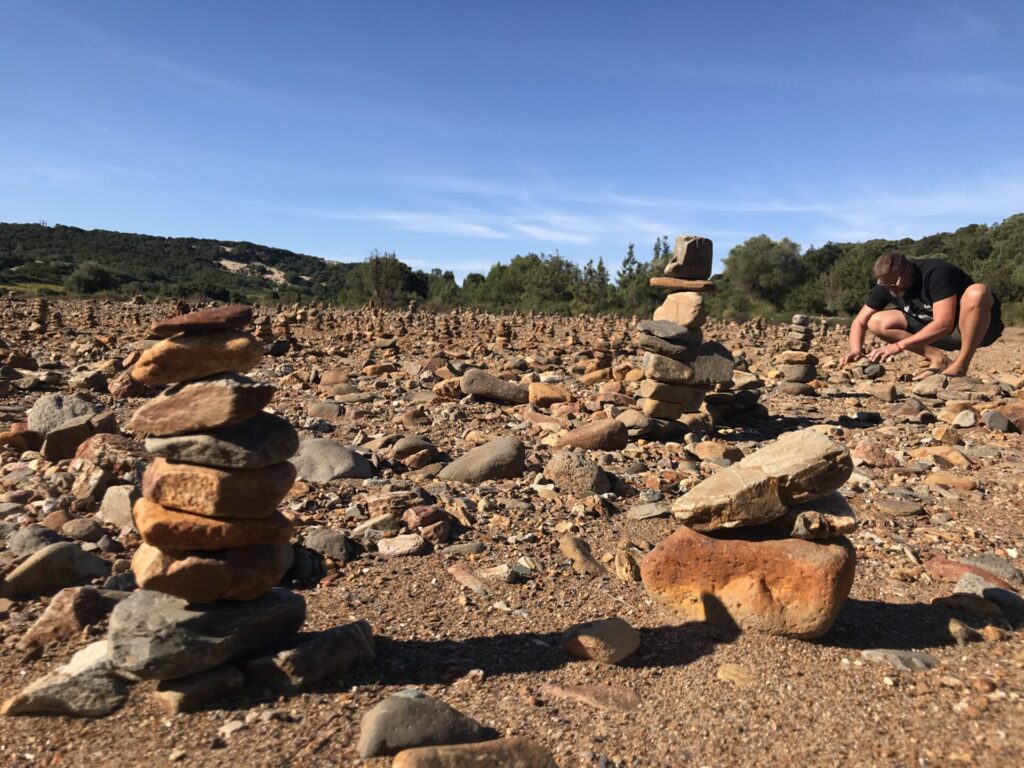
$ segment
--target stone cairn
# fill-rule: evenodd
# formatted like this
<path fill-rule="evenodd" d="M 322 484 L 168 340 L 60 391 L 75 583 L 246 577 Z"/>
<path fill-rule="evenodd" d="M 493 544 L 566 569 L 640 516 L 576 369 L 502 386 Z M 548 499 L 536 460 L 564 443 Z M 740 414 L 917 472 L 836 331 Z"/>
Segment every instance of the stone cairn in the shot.
<path fill-rule="evenodd" d="M 793 395 L 814 396 L 818 393 L 809 383 L 817 379 L 817 358 L 809 351 L 814 334 L 810 326 L 810 320 L 807 316 L 798 314 L 793 316 L 786 340 L 786 349 L 776 359 L 782 375 L 782 381 L 777 388 L 779 392 Z"/>
<path fill-rule="evenodd" d="M 819 637 L 830 628 L 853 583 L 855 565 L 854 548 L 844 535 L 855 530 L 857 522 L 852 510 L 838 489 L 851 476 L 853 465 L 849 450 L 812 428 L 786 434 L 730 466 L 722 468 L 676 500 L 671 510 L 684 525 L 657 545 L 642 561 L 641 574 L 646 591 L 686 620 L 706 621 L 735 629 L 751 629 L 804 638 Z"/>
<path fill-rule="evenodd" d="M 644 380 L 640 381 L 638 406 L 651 421 L 652 436 L 665 440 L 676 439 L 689 432 L 709 432 L 712 426 L 709 415 L 700 411 L 707 392 L 717 386 L 731 383 L 733 360 L 730 352 L 718 343 L 704 343 L 702 329 L 706 321 L 704 296 L 716 288 L 710 280 L 712 265 L 712 241 L 706 238 L 682 235 L 676 238 L 674 255 L 664 268 L 664 276 L 651 278 L 650 285 L 671 291 L 654 314 L 653 319 L 638 322 L 636 344 L 644 352 L 643 365 Z"/>

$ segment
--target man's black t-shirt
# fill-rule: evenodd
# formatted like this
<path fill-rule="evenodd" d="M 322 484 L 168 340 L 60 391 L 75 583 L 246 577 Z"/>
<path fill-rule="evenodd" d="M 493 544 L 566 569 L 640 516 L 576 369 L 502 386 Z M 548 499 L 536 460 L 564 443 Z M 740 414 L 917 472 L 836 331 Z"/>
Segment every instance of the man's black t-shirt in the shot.
<path fill-rule="evenodd" d="M 957 267 L 941 259 L 922 259 L 909 261 L 913 274 L 911 286 L 902 297 L 895 297 L 885 287 L 877 285 L 873 288 L 865 304 L 873 310 L 882 310 L 891 303 L 908 315 L 926 322 L 933 321 L 932 308 L 935 302 L 954 296 L 959 298 L 974 281 L 971 277 Z M 958 302 L 957 317 L 960 311 Z"/>

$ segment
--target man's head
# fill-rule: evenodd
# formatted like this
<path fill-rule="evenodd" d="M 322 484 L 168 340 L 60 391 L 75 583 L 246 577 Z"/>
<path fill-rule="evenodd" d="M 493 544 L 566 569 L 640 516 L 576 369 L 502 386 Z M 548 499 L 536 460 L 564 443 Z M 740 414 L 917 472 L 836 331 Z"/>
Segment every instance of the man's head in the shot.
<path fill-rule="evenodd" d="M 897 251 L 890 251 L 882 254 L 876 261 L 873 267 L 873 274 L 878 284 L 886 289 L 894 296 L 899 297 L 905 294 L 912 281 L 912 272 L 910 263 L 903 254 Z"/>

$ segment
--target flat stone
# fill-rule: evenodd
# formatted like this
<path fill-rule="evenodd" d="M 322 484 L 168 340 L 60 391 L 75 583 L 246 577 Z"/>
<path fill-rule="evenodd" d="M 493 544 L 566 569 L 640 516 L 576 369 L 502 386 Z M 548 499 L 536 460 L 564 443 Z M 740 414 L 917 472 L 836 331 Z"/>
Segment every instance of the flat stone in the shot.
<path fill-rule="evenodd" d="M 628 430 L 624 424 L 614 419 L 602 419 L 571 430 L 561 437 L 555 448 L 572 447 L 590 450 L 620 450 L 628 444 Z"/>
<path fill-rule="evenodd" d="M 479 369 L 474 368 L 467 371 L 462 377 L 460 385 L 463 394 L 476 396 L 481 399 L 512 404 L 526 404 L 529 399 L 529 388 L 505 380 Z"/>
<path fill-rule="evenodd" d="M 166 339 L 143 351 L 138 360 L 131 370 L 132 379 L 143 384 L 152 385 L 184 382 L 224 373 L 244 373 L 258 364 L 263 356 L 263 350 L 258 340 L 248 333 L 227 330 L 196 333 L 185 333 Z"/>
<path fill-rule="evenodd" d="M 338 479 L 353 478 L 360 479 L 371 478 L 374 474 L 374 469 L 369 460 L 351 448 L 326 438 L 301 439 L 296 455 L 292 460 L 300 478 L 309 482 L 323 483 Z"/>
<path fill-rule="evenodd" d="M 690 280 L 707 280 L 711 275 L 713 260 L 713 247 L 712 242 L 709 238 L 687 235 L 681 235 L 676 238 L 673 255 L 664 268 L 664 276 Z"/>
<path fill-rule="evenodd" d="M 846 447 L 812 429 L 805 429 L 787 433 L 746 457 L 741 463 L 760 468 L 770 477 L 778 480 L 781 496 L 788 503 L 797 504 L 823 497 L 842 486 L 853 471 L 852 459 Z"/>
<path fill-rule="evenodd" d="M 601 710 L 617 712 L 635 712 L 642 704 L 640 697 L 632 690 L 623 686 L 613 685 L 579 685 L 569 686 L 542 684 L 540 690 L 541 694 L 546 697 L 577 702 Z"/>
<path fill-rule="evenodd" d="M 562 639 L 562 648 L 568 653 L 577 657 L 609 664 L 616 664 L 633 654 L 640 647 L 640 634 L 626 621 L 618 617 L 610 618 L 574 625 L 567 630 Z"/>
<path fill-rule="evenodd" d="M 253 417 L 270 403 L 275 387 L 235 374 L 223 374 L 214 377 L 172 386 L 161 395 L 145 404 L 136 411 L 128 426 L 133 432 L 157 436 L 165 436 L 216 429 L 239 424 Z"/>
<path fill-rule="evenodd" d="M 291 488 L 296 478 L 296 468 L 291 462 L 280 462 L 258 470 L 224 469 L 168 461 L 161 457 L 154 460 L 143 474 L 142 493 L 146 498 L 162 506 L 199 515 L 230 518 L 268 518 Z"/>
<path fill-rule="evenodd" d="M 799 382 L 782 381 L 776 386 L 775 391 L 782 394 L 797 396 L 816 396 L 816 390 L 810 384 Z"/>
<path fill-rule="evenodd" d="M 429 544 L 421 535 L 414 533 L 409 533 L 381 539 L 377 541 L 377 546 L 380 556 L 388 558 L 419 555 L 428 552 L 430 548 Z"/>
<path fill-rule="evenodd" d="M 240 424 L 203 433 L 163 437 L 151 437 L 146 440 L 145 446 L 150 453 L 174 461 L 218 467 L 240 469 L 261 469 L 288 460 L 299 449 L 299 437 L 293 426 L 286 419 L 262 412 L 251 419 Z"/>
<path fill-rule="evenodd" d="M 156 700 L 167 713 L 172 715 L 199 710 L 208 703 L 222 699 L 242 689 L 245 684 L 245 676 L 237 666 L 225 665 L 189 676 L 170 680 L 163 680 L 158 683 L 155 695 Z"/>
<path fill-rule="evenodd" d="M 652 419 L 665 420 L 673 420 L 678 418 L 684 413 L 695 410 L 700 407 L 698 402 L 695 407 L 691 404 L 681 403 L 666 402 L 648 398 L 642 398 L 636 402 L 640 408 L 642 413 Z"/>
<path fill-rule="evenodd" d="M 206 603 L 222 600 L 253 600 L 265 594 L 279 583 L 292 564 L 294 558 L 292 547 L 286 544 L 267 546 L 256 546 L 205 552 L 189 552 L 163 551 L 143 542 L 132 559 L 132 569 L 140 588 L 160 591 L 196 603 Z"/>
<path fill-rule="evenodd" d="M 816 356 L 807 351 L 787 350 L 776 356 L 775 362 L 782 364 L 799 365 L 810 365 L 815 366 L 819 362 Z"/>
<path fill-rule="evenodd" d="M 115 668 L 146 679 L 168 680 L 192 675 L 212 669 L 247 654 L 270 648 L 297 633 L 305 619 L 305 600 L 300 596 L 285 589 L 273 589 L 258 600 L 242 603 L 227 602 L 198 606 L 189 605 L 183 600 L 158 592 L 143 589 L 120 603 L 111 614 L 109 628 L 110 658 Z"/>
<path fill-rule="evenodd" d="M 696 328 L 692 329 L 666 320 L 644 320 L 637 323 L 637 328 L 641 333 L 654 336 L 677 345 L 689 346 L 701 344 L 702 340 L 702 331 Z"/>
<path fill-rule="evenodd" d="M 643 368 L 644 374 L 648 379 L 671 384 L 688 384 L 694 380 L 694 370 L 692 366 L 659 354 L 648 352 L 643 357 Z"/>
<path fill-rule="evenodd" d="M 103 407 L 78 395 L 68 394 L 47 394 L 40 397 L 27 412 L 28 431 L 44 436 L 67 421 L 80 417 L 89 417 L 103 412 Z"/>
<path fill-rule="evenodd" d="M 444 467 L 438 474 L 438 479 L 477 484 L 489 480 L 513 478 L 520 477 L 526 469 L 526 453 L 524 444 L 516 438 L 502 437 L 473 449 Z"/>
<path fill-rule="evenodd" d="M 161 320 L 153 321 L 150 326 L 150 332 L 156 335 L 165 337 L 184 332 L 235 330 L 244 328 L 251 324 L 253 319 L 252 308 L 246 305 L 228 305 L 221 307 L 207 308 Z"/>
<path fill-rule="evenodd" d="M 83 551 L 77 544 L 70 542 L 56 542 L 37 550 L 8 574 L 0 586 L 0 595 L 14 599 L 46 594 L 65 587 L 78 585 L 109 574 L 110 564 L 93 554 Z"/>
<path fill-rule="evenodd" d="M 542 408 L 547 408 L 557 403 L 566 402 L 572 399 L 570 393 L 563 387 L 553 384 L 541 382 L 530 382 L 528 389 L 528 402 L 535 407 Z"/>
<path fill-rule="evenodd" d="M 641 398 L 670 403 L 675 403 L 685 405 L 687 410 L 692 411 L 699 408 L 705 397 L 706 389 L 701 387 L 695 387 L 677 384 L 670 384 L 649 379 L 641 382 L 638 393 Z"/>
<path fill-rule="evenodd" d="M 684 619 L 804 638 L 819 637 L 830 628 L 849 592 L 854 578 L 855 558 L 853 546 L 843 537 L 825 543 L 787 539 L 756 541 L 716 538 L 699 533 L 684 526 L 665 539 L 646 555 L 641 565 L 642 583 L 649 594 Z"/>
<path fill-rule="evenodd" d="M 672 510 L 676 517 L 695 530 L 705 531 L 749 525 L 758 525 L 772 521 L 786 514 L 788 506 L 781 496 L 778 482 L 759 468 L 751 466 L 742 461 L 721 469 L 688 491 L 673 503 Z"/>
<path fill-rule="evenodd" d="M 655 276 L 649 279 L 649 286 L 657 288 L 664 288 L 676 291 L 692 291 L 704 293 L 708 293 L 715 292 L 716 288 L 715 284 L 709 280 L 695 280 L 670 277 Z"/>
<path fill-rule="evenodd" d="M 558 768 L 554 758 L 544 747 L 524 737 L 510 737 L 477 743 L 442 746 L 432 746 L 403 750 L 396 755 L 392 763 L 392 768 L 485 768 L 489 766 L 505 768 Z"/>
<path fill-rule="evenodd" d="M 692 328 L 700 328 L 706 321 L 706 312 L 704 306 L 704 294 L 691 292 L 679 292 L 668 295 L 664 301 L 655 311 L 653 315 L 653 320 L 663 320 Z"/>
<path fill-rule="evenodd" d="M 885 664 L 901 670 L 914 672 L 932 668 L 938 665 L 937 659 L 929 654 L 914 651 L 893 649 L 866 649 L 861 652 L 862 658 L 873 663 Z"/>
<path fill-rule="evenodd" d="M 656 502 L 637 505 L 632 507 L 627 510 L 626 517 L 635 520 L 643 520 L 668 516 L 670 512 L 670 508 L 667 504 Z"/>
<path fill-rule="evenodd" d="M 589 459 L 579 450 L 565 449 L 554 454 L 544 469 L 544 475 L 555 483 L 561 491 L 581 497 L 611 491 L 611 482 L 604 470 L 594 462 Z"/>
<path fill-rule="evenodd" d="M 686 362 L 692 360 L 695 354 L 694 347 L 670 342 L 650 334 L 640 334 L 636 340 L 637 346 L 642 350 L 667 357 L 680 362 Z"/>
<path fill-rule="evenodd" d="M 4 703 L 0 709 L 0 714 L 9 716 L 20 715 L 57 714 L 79 717 L 99 717 L 116 711 L 127 701 L 130 684 L 128 679 L 114 670 L 109 659 L 109 644 L 106 639 L 92 643 L 76 653 L 69 662 L 34 682 Z"/>
<path fill-rule="evenodd" d="M 365 621 L 359 621 L 298 637 L 288 647 L 274 654 L 242 662 L 241 667 L 249 684 L 287 694 L 298 692 L 322 681 L 341 682 L 342 676 L 358 665 L 371 664 L 377 657 L 372 629 Z"/>
<path fill-rule="evenodd" d="M 461 713 L 444 703 L 424 696 L 414 697 L 402 695 L 393 695 L 373 706 L 363 717 L 356 749 L 360 757 L 365 759 L 382 755 L 392 755 L 405 749 L 429 745 L 463 744 L 488 740 L 490 733 L 475 720 Z"/>
<path fill-rule="evenodd" d="M 164 550 L 215 550 L 264 545 L 286 544 L 291 538 L 293 526 L 280 512 L 274 511 L 268 516 L 257 518 L 236 518 L 214 517 L 169 509 L 147 498 L 141 498 L 136 501 L 133 512 L 137 530 L 145 543 Z"/>

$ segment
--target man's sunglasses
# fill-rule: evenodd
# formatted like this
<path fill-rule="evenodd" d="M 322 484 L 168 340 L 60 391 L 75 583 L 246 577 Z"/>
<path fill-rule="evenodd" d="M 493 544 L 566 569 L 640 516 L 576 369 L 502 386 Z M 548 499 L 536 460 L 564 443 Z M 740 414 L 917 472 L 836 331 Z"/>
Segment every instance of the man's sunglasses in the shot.
<path fill-rule="evenodd" d="M 894 283 L 890 283 L 886 282 L 881 279 L 876 280 L 878 285 L 891 290 L 892 288 L 899 289 L 903 284 L 903 280 L 907 271 L 904 269 Z"/>

